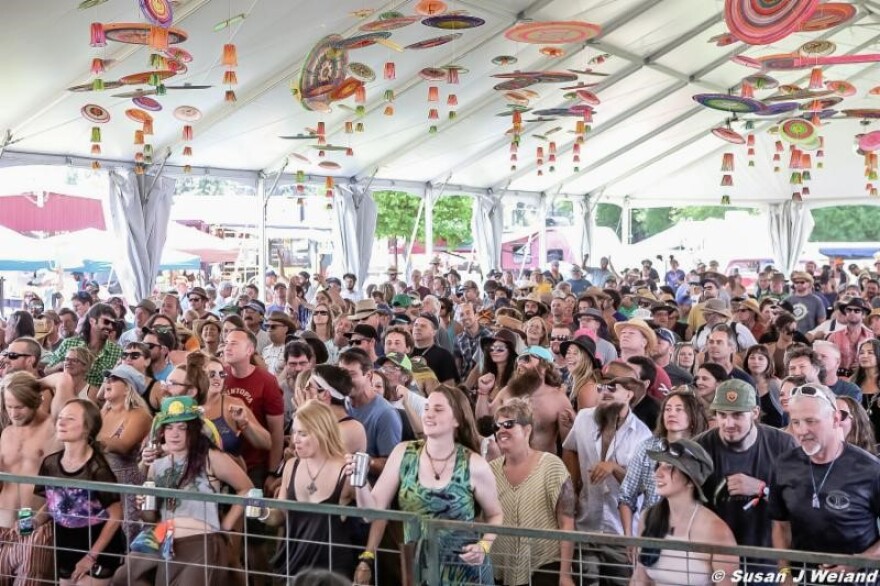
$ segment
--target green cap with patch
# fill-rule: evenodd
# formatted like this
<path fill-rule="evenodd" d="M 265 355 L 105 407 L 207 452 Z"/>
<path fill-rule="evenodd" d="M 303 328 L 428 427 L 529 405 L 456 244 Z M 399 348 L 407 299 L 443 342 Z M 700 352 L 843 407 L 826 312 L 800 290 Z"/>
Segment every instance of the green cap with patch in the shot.
<path fill-rule="evenodd" d="M 718 384 L 713 401 L 709 408 L 714 411 L 737 412 L 745 412 L 750 411 L 757 406 L 757 393 L 754 387 L 747 382 L 737 379 L 731 379 Z"/>

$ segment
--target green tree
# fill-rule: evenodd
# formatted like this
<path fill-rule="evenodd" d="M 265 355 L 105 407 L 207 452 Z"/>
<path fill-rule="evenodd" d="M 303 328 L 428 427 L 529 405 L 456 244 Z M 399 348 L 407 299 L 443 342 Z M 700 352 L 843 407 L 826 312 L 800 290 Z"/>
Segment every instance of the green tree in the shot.
<path fill-rule="evenodd" d="M 604 203 L 598 203 L 596 210 L 596 225 L 600 227 L 607 227 L 612 229 L 620 238 L 622 234 L 621 218 L 622 214 L 622 209 L 619 205 Z"/>
<path fill-rule="evenodd" d="M 880 237 L 880 208 L 873 206 L 838 206 L 837 207 L 819 208 L 811 211 L 816 225 L 809 239 L 813 242 L 850 242 L 877 241 Z"/>
<path fill-rule="evenodd" d="M 407 240 L 411 237 L 421 201 L 419 197 L 405 192 L 393 191 L 379 191 L 372 193 L 378 209 L 376 236 L 380 238 L 398 238 Z M 444 241 L 450 250 L 471 238 L 472 197 L 460 196 L 446 196 L 439 198 L 434 207 L 434 235 L 435 243 L 439 240 Z M 416 238 L 424 243 L 425 237 L 425 221 L 423 210 Z"/>

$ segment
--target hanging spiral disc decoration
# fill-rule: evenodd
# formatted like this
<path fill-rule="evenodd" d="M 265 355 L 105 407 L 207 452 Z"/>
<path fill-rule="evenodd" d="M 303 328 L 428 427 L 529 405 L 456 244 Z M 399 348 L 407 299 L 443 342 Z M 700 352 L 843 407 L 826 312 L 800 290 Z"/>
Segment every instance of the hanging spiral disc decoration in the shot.
<path fill-rule="evenodd" d="M 712 37 L 708 40 L 709 43 L 713 43 L 718 47 L 722 47 L 731 45 L 740 41 L 733 34 L 729 33 L 721 33 L 723 34 L 716 35 Z"/>
<path fill-rule="evenodd" d="M 107 39 L 116 42 L 131 44 L 148 45 L 151 25 L 144 23 L 108 23 L 104 25 L 105 34 Z M 180 28 L 168 28 L 168 40 L 169 44 L 173 45 L 181 43 L 187 40 L 188 34 Z"/>
<path fill-rule="evenodd" d="M 598 106 L 601 102 L 601 101 L 597 95 L 589 90 L 582 89 L 576 91 L 576 94 L 579 99 L 586 103 L 594 106 Z"/>
<path fill-rule="evenodd" d="M 148 21 L 157 26 L 164 28 L 169 28 L 173 21 L 173 8 L 170 0 L 139 0 L 139 5 L 142 13 Z"/>
<path fill-rule="evenodd" d="M 827 109 L 837 105 L 844 100 L 839 96 L 834 96 L 832 97 L 824 98 L 806 102 L 800 105 L 800 110 L 804 111 L 815 112 Z"/>
<path fill-rule="evenodd" d="M 446 14 L 422 19 L 422 24 L 429 27 L 445 30 L 462 30 L 474 28 L 485 25 L 485 20 L 474 16 L 453 14 Z"/>
<path fill-rule="evenodd" d="M 841 111 L 844 116 L 848 118 L 877 119 L 880 119 L 880 109 L 849 109 Z"/>
<path fill-rule="evenodd" d="M 837 48 L 836 44 L 827 40 L 814 40 L 803 44 L 798 50 L 799 54 L 806 57 L 813 56 L 825 56 L 833 54 Z"/>
<path fill-rule="evenodd" d="M 766 105 L 765 109 L 754 114 L 760 116 L 776 116 L 796 111 L 800 105 L 796 102 L 783 102 L 779 103 L 775 103 Z"/>
<path fill-rule="evenodd" d="M 518 78 L 516 79 L 510 79 L 494 86 L 493 89 L 499 91 L 521 90 L 537 83 L 534 79 L 528 78 Z"/>
<path fill-rule="evenodd" d="M 819 5 L 807 21 L 801 26 L 800 31 L 805 32 L 815 32 L 833 28 L 848 21 L 854 17 L 856 13 L 856 9 L 855 5 L 841 2 L 828 2 Z"/>
<path fill-rule="evenodd" d="M 184 49 L 180 48 L 172 47 L 163 52 L 168 58 L 181 63 L 190 63 L 193 59 L 192 54 Z"/>
<path fill-rule="evenodd" d="M 738 145 L 745 144 L 746 140 L 742 135 L 726 127 L 718 127 L 711 131 L 713 135 L 729 143 Z"/>
<path fill-rule="evenodd" d="M 157 75 L 160 80 L 164 80 L 174 76 L 175 72 L 171 70 L 157 70 L 155 71 L 146 71 L 125 76 L 119 79 L 120 82 L 125 85 L 138 85 L 147 84 L 153 75 Z"/>
<path fill-rule="evenodd" d="M 447 70 L 435 67 L 426 67 L 419 72 L 419 76 L 428 81 L 441 81 L 446 79 L 447 75 Z"/>
<path fill-rule="evenodd" d="M 731 62 L 736 64 L 755 69 L 762 69 L 762 65 L 761 62 L 754 58 L 744 55 L 737 55 L 731 58 Z"/>
<path fill-rule="evenodd" d="M 138 97 L 134 97 L 132 101 L 135 105 L 145 110 L 154 112 L 162 110 L 162 105 L 156 100 L 150 97 L 144 96 L 140 96 Z"/>
<path fill-rule="evenodd" d="M 451 34 L 445 35 L 429 39 L 408 45 L 404 49 L 411 50 L 419 50 L 437 47 L 448 43 L 461 37 L 463 33 L 453 33 Z"/>
<path fill-rule="evenodd" d="M 84 118 L 89 121 L 94 123 L 103 124 L 109 122 L 111 118 L 109 112 L 101 106 L 94 104 L 88 104 L 82 107 L 81 112 Z"/>
<path fill-rule="evenodd" d="M 329 100 L 326 96 L 345 81 L 348 62 L 347 51 L 336 48 L 334 44 L 344 40 L 340 35 L 333 34 L 325 37 L 315 45 L 305 60 L 300 77 L 299 85 L 302 97 L 301 103 L 306 110 L 326 111 L 329 106 Z"/>
<path fill-rule="evenodd" d="M 353 77 L 349 77 L 334 89 L 329 96 L 332 101 L 341 101 L 355 94 L 359 88 L 363 86 L 364 83 Z"/>
<path fill-rule="evenodd" d="M 492 62 L 493 64 L 501 66 L 512 65 L 518 62 L 518 58 L 514 56 L 504 55 L 493 57 Z"/>
<path fill-rule="evenodd" d="M 546 22 L 526 22 L 515 25 L 505 32 L 505 36 L 511 41 L 534 44 L 558 44 L 581 43 L 598 36 L 602 28 L 596 24 L 579 21 L 548 21 Z"/>
<path fill-rule="evenodd" d="M 380 19 L 372 22 L 361 25 L 358 29 L 364 32 L 376 32 L 396 30 L 410 25 L 419 21 L 421 17 L 413 16 L 404 16 L 382 19 L 380 15 Z"/>
<path fill-rule="evenodd" d="M 779 81 L 770 76 L 761 73 L 747 76 L 743 81 L 750 84 L 755 88 L 761 90 L 765 90 L 776 89 L 779 85 Z"/>
<path fill-rule="evenodd" d="M 317 164 L 319 167 L 330 170 L 337 170 L 341 168 L 340 164 L 333 161 L 323 161 Z"/>
<path fill-rule="evenodd" d="M 382 40 L 388 39 L 392 36 L 390 32 L 372 32 L 337 41 L 332 44 L 334 48 L 345 50 L 351 50 L 363 48 L 371 46 Z"/>
<path fill-rule="evenodd" d="M 173 112 L 174 117 L 179 120 L 185 122 L 195 122 L 201 119 L 202 115 L 200 110 L 192 106 L 178 106 Z"/>
<path fill-rule="evenodd" d="M 754 113 L 759 112 L 765 108 L 764 104 L 758 100 L 725 94 L 698 94 L 693 96 L 693 100 L 704 106 L 712 109 L 737 113 Z"/>
<path fill-rule="evenodd" d="M 873 152 L 880 149 L 880 131 L 874 131 L 861 135 L 859 138 L 858 145 L 861 150 L 867 152 Z"/>
<path fill-rule="evenodd" d="M 804 144 L 812 142 L 813 138 L 816 134 L 816 130 L 812 123 L 804 119 L 798 118 L 785 120 L 780 126 L 780 136 L 785 140 L 794 144 Z"/>
<path fill-rule="evenodd" d="M 782 39 L 795 32 L 809 20 L 819 4 L 819 0 L 725 0 L 725 21 L 731 33 L 744 42 L 753 45 L 766 45 Z"/>
<path fill-rule="evenodd" d="M 153 117 L 147 112 L 136 108 L 133 108 L 126 110 L 125 115 L 130 119 L 136 122 L 141 123 L 152 121 Z"/>
<path fill-rule="evenodd" d="M 367 65 L 362 63 L 349 63 L 348 67 L 348 71 L 351 75 L 351 76 L 360 81 L 368 83 L 373 81 L 377 78 L 374 70 Z"/>
<path fill-rule="evenodd" d="M 93 83 L 86 83 L 73 86 L 67 88 L 67 91 L 76 92 L 90 92 L 95 91 Z M 104 90 L 111 90 L 120 88 L 123 84 L 121 82 L 113 80 L 115 81 L 104 81 Z"/>

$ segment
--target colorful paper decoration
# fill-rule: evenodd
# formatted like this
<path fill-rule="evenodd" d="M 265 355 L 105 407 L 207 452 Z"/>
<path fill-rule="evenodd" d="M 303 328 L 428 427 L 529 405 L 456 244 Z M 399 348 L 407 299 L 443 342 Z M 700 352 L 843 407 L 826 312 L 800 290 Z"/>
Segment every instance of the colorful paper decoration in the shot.
<path fill-rule="evenodd" d="M 512 27 L 505 32 L 505 36 L 510 40 L 517 42 L 548 45 L 557 44 L 582 43 L 599 35 L 602 28 L 596 24 L 579 21 L 547 21 L 545 22 L 523 22 Z"/>
<path fill-rule="evenodd" d="M 832 28 L 844 23 L 853 18 L 856 13 L 856 6 L 852 4 L 840 2 L 827 2 L 818 6 L 810 17 L 799 29 L 804 32 L 815 32 Z"/>
<path fill-rule="evenodd" d="M 170 0 L 139 0 L 139 4 L 141 11 L 146 19 L 154 25 L 164 28 L 169 28 L 173 21 L 173 7 Z"/>
<path fill-rule="evenodd" d="M 729 30 L 738 39 L 752 45 L 766 45 L 784 38 L 796 31 L 809 20 L 819 4 L 819 0 L 725 0 L 725 20 Z"/>
<path fill-rule="evenodd" d="M 712 130 L 712 134 L 721 139 L 732 144 L 745 144 L 746 140 L 743 136 L 727 127 L 719 127 Z"/>
<path fill-rule="evenodd" d="M 713 109 L 738 113 L 748 113 L 759 112 L 764 108 L 764 104 L 758 100 L 725 94 L 698 94 L 693 96 L 694 100 L 704 106 Z"/>
<path fill-rule="evenodd" d="M 461 37 L 463 33 L 452 33 L 450 34 L 441 36 L 417 42 L 406 46 L 405 49 L 410 50 L 421 50 L 441 46 L 453 41 Z"/>
<path fill-rule="evenodd" d="M 477 17 L 461 14 L 448 14 L 427 18 L 422 20 L 422 24 L 426 26 L 446 30 L 461 30 L 479 27 L 485 25 L 485 20 Z"/>

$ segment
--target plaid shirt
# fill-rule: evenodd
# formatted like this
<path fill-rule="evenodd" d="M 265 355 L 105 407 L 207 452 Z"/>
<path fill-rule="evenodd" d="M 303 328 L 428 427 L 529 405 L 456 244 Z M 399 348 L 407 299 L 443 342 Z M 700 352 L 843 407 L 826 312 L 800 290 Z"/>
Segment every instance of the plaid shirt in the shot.
<path fill-rule="evenodd" d="M 635 451 L 627 469 L 625 477 L 621 486 L 618 502 L 627 505 L 633 513 L 646 509 L 660 501 L 661 497 L 655 494 L 656 487 L 654 478 L 655 462 L 647 456 L 647 450 L 659 450 L 663 442 L 660 437 L 652 436 L 641 444 Z"/>
<path fill-rule="evenodd" d="M 102 383 L 104 379 L 104 372 L 113 368 L 119 361 L 121 357 L 122 348 L 114 342 L 107 341 L 95 359 L 86 377 L 87 382 L 92 386 L 99 387 Z M 86 341 L 80 336 L 75 336 L 64 340 L 59 347 L 51 356 L 48 362 L 48 366 L 51 367 L 63 361 L 69 349 L 74 347 L 87 346 Z"/>
<path fill-rule="evenodd" d="M 465 330 L 457 337 L 455 346 L 457 352 L 460 352 L 462 357 L 462 369 L 459 373 L 463 381 L 466 378 L 475 364 L 475 357 L 480 349 L 480 340 L 484 337 L 491 336 L 491 332 L 485 326 L 480 326 L 476 334 L 472 336 Z"/>

